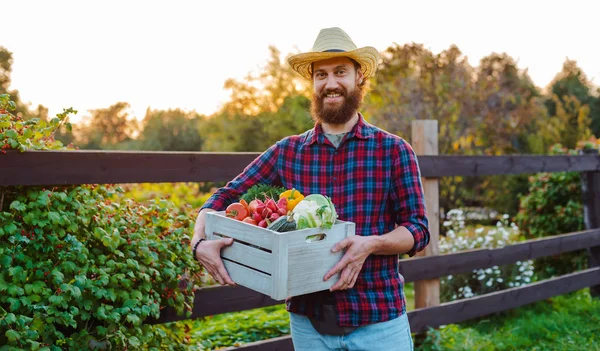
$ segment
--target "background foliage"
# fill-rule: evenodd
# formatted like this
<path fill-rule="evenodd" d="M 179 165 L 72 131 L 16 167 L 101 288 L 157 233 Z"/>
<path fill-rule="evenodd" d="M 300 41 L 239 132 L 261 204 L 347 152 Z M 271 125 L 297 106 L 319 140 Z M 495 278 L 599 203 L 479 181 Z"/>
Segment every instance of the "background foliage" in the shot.
<path fill-rule="evenodd" d="M 198 268 L 189 251 L 189 232 L 194 222 L 187 216 L 176 212 L 173 204 L 163 199 L 155 199 L 144 205 L 131 199 L 115 196 L 121 189 L 114 186 L 85 185 L 47 188 L 39 187 L 0 187 L 0 344 L 4 350 L 152 349 L 177 349 L 183 345 L 169 341 L 171 336 L 159 327 L 153 327 L 145 323 L 158 317 L 162 308 L 170 306 L 180 314 L 190 315 Z M 9 112 L 16 107 L 4 93 L 0 98 L 0 140 L 4 150 L 61 149 L 61 143 L 53 139 L 54 132 L 66 121 L 69 110 L 48 122 L 32 119 L 25 121 Z"/>

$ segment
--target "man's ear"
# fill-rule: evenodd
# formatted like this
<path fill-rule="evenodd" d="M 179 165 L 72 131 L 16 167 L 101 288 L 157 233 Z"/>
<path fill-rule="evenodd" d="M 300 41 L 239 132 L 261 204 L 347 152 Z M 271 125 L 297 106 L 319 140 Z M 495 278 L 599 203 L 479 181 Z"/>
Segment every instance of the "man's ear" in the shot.
<path fill-rule="evenodd" d="M 362 85 L 363 84 L 364 76 L 362 70 L 359 69 L 357 72 L 357 79 L 358 85 Z"/>

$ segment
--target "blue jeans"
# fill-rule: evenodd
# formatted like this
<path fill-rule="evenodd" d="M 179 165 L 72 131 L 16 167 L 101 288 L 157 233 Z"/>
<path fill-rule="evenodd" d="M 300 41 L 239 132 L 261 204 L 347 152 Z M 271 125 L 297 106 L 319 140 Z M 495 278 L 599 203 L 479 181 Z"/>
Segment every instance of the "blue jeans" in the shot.
<path fill-rule="evenodd" d="M 412 351 L 414 348 L 409 325 L 408 318 L 406 313 L 395 319 L 389 321 L 362 326 L 351 333 L 343 336 L 323 335 L 316 331 L 307 317 L 298 314 L 290 313 L 291 335 L 295 351 L 335 351 L 339 350 L 358 351 L 391 351 L 395 350 L 402 351 Z"/>

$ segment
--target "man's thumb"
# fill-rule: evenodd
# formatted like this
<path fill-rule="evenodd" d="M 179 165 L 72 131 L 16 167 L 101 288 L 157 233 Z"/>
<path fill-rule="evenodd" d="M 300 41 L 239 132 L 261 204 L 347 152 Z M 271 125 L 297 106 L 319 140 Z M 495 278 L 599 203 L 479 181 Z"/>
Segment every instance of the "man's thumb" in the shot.
<path fill-rule="evenodd" d="M 221 241 L 224 247 L 225 246 L 229 246 L 233 244 L 234 240 L 233 238 L 224 238 L 222 239 L 221 240 Z"/>
<path fill-rule="evenodd" d="M 333 248 L 330 250 L 333 252 L 337 252 L 347 247 L 349 243 L 349 242 L 348 238 L 347 238 L 335 244 Z"/>

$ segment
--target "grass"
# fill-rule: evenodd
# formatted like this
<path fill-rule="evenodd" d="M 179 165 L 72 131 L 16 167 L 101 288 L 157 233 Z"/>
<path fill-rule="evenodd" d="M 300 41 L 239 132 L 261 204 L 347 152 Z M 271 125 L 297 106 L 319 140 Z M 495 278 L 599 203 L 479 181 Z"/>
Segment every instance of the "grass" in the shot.
<path fill-rule="evenodd" d="M 191 346 L 201 344 L 203 349 L 210 350 L 228 346 L 237 346 L 248 342 L 272 338 L 289 334 L 289 316 L 283 304 L 274 306 L 266 307 L 246 311 L 222 314 L 207 318 L 202 318 L 192 321 L 185 322 L 192 328 L 189 333 Z M 414 309 L 414 292 L 412 283 L 406 283 L 405 290 L 408 311 Z"/>
<path fill-rule="evenodd" d="M 427 340 L 417 349 L 421 351 L 456 350 L 506 351 L 519 350 L 541 351 L 560 350 L 584 350 L 589 351 L 600 350 L 600 299 L 591 299 L 588 288 L 580 291 L 539 302 L 514 310 L 458 325 L 450 325 L 429 333 Z"/>

